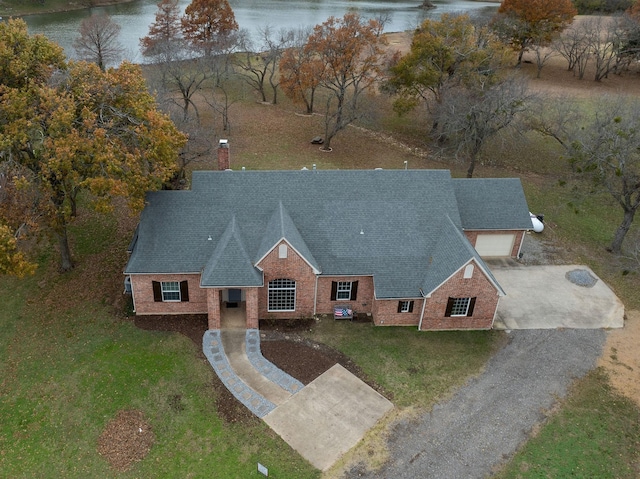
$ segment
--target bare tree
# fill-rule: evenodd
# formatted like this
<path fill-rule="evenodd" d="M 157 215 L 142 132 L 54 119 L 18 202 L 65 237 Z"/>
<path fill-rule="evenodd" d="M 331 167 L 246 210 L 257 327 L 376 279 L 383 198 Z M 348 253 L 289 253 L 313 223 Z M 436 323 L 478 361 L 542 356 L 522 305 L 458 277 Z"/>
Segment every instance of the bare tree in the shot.
<path fill-rule="evenodd" d="M 595 69 L 594 80 L 599 81 L 607 77 L 610 72 L 615 69 L 618 63 L 617 61 L 624 41 L 624 33 L 619 19 L 614 17 L 609 17 L 605 18 L 599 16 L 584 20 L 582 27 L 586 32 L 587 39 L 589 46 L 589 53 L 594 62 Z"/>
<path fill-rule="evenodd" d="M 96 63 L 103 72 L 108 64 L 118 62 L 122 57 L 124 50 L 118 39 L 121 27 L 116 23 L 106 14 L 94 14 L 82 21 L 79 30 L 80 36 L 76 38 L 73 44 L 75 51 L 80 59 Z"/>
<path fill-rule="evenodd" d="M 487 141 L 501 131 L 514 124 L 521 113 L 525 112 L 534 97 L 528 90 L 527 83 L 522 77 L 510 76 L 500 82 L 491 86 L 484 90 L 458 89 L 449 91 L 439 106 L 437 113 L 440 128 L 438 132 L 439 139 L 454 148 L 457 155 L 461 154 L 468 159 L 467 177 L 471 178 L 482 149 Z"/>
<path fill-rule="evenodd" d="M 539 44 L 535 44 L 530 47 L 530 49 L 534 54 L 537 71 L 536 78 L 540 78 L 542 69 L 547 62 L 551 59 L 559 54 L 557 50 L 552 47 L 546 47 Z"/>
<path fill-rule="evenodd" d="M 587 40 L 587 36 L 588 32 L 583 28 L 576 24 L 572 24 L 564 30 L 560 36 L 554 44 L 559 54 L 563 56 L 568 61 L 568 70 L 574 72 L 577 65 L 579 73 L 579 78 L 583 78 L 585 68 L 588 62 L 589 44 Z"/>
<path fill-rule="evenodd" d="M 271 103 L 276 104 L 279 84 L 276 74 L 280 60 L 286 48 L 292 43 L 294 36 L 294 30 L 281 30 L 275 33 L 272 27 L 267 26 L 258 30 L 260 40 L 258 45 L 252 40 L 247 32 L 243 32 L 241 39 L 241 49 L 243 53 L 237 56 L 236 64 L 244 73 L 244 80 L 260 95 L 261 101 L 267 102 L 267 82 L 271 88 Z"/>
<path fill-rule="evenodd" d="M 640 101 L 623 96 L 614 98 L 607 97 L 599 100 L 591 117 L 584 119 L 581 127 L 574 130 L 568 142 L 570 156 L 576 170 L 590 176 L 594 182 L 610 194 L 623 210 L 623 218 L 615 233 L 609 250 L 617 254 L 621 254 L 623 241 L 633 222 L 635 214 L 640 206 L 640 131 L 637 126 L 640 122 Z"/>

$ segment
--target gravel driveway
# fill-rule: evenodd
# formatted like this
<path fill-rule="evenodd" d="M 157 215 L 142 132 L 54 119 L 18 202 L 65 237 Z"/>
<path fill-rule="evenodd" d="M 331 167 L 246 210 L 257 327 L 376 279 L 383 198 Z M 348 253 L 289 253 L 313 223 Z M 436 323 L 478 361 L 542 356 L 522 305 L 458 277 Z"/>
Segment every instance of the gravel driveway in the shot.
<path fill-rule="evenodd" d="M 550 410 L 558 398 L 564 397 L 572 380 L 583 376 L 593 367 L 602 350 L 606 333 L 601 330 L 521 330 L 510 332 L 511 341 L 489 361 L 483 374 L 472 380 L 447 402 L 434 406 L 433 411 L 412 422 L 401 422 L 392 431 L 389 442 L 391 460 L 382 470 L 375 473 L 366 472 L 360 467 L 353 468 L 345 477 L 350 478 L 376 478 L 413 479 L 417 477 L 470 479 L 487 477 L 497 465 L 509 458 L 526 439 L 534 426 L 545 419 L 545 411 Z"/>

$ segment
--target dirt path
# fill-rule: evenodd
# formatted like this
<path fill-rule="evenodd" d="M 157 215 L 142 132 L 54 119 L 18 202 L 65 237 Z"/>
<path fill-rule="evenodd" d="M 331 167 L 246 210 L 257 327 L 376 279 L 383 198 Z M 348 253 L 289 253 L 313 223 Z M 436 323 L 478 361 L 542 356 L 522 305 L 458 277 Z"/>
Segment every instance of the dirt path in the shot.
<path fill-rule="evenodd" d="M 627 311 L 627 320 L 623 329 L 609 331 L 603 353 L 598 362 L 598 366 L 605 368 L 609 373 L 610 383 L 621 394 L 633 400 L 640 406 L 640 311 Z"/>

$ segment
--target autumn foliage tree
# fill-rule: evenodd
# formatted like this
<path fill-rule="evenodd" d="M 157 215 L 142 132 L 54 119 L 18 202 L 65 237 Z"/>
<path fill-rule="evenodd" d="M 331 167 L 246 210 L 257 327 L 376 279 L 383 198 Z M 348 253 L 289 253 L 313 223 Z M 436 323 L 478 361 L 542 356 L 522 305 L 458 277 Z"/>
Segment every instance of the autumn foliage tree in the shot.
<path fill-rule="evenodd" d="M 180 12 L 178 4 L 178 0 L 162 0 L 157 6 L 157 10 L 155 16 L 155 21 L 150 25 L 148 35 L 140 39 L 142 54 L 148 57 L 158 57 L 162 61 L 172 61 L 177 57 L 182 49 L 182 25 L 180 19 Z"/>
<path fill-rule="evenodd" d="M 306 40 L 310 33 L 301 30 L 294 33 L 294 45 L 285 50 L 279 63 L 280 79 L 280 85 L 285 95 L 297 103 L 304 103 L 306 114 L 312 114 L 314 110 L 315 93 L 319 85 L 320 78 L 323 68 L 320 58 L 311 51 L 306 48 Z"/>
<path fill-rule="evenodd" d="M 89 17 L 84 19 L 81 23 L 79 32 L 80 36 L 76 38 L 73 44 L 77 54 L 80 59 L 96 63 L 103 72 L 109 64 L 117 62 L 121 57 L 124 50 L 118 39 L 121 28 L 118 24 L 113 21 L 109 15 L 105 14 L 94 14 Z"/>
<path fill-rule="evenodd" d="M 383 55 L 382 46 L 385 40 L 382 36 L 382 24 L 376 20 L 364 20 L 356 13 L 347 13 L 342 19 L 331 17 L 325 22 L 315 26 L 306 44 L 306 54 L 317 59 L 318 84 L 326 94 L 325 113 L 325 133 L 323 149 L 330 150 L 330 144 L 335 135 L 359 118 L 361 114 L 360 103 L 363 94 L 371 89 L 376 81 L 381 70 L 381 62 Z"/>
<path fill-rule="evenodd" d="M 399 113 L 403 113 L 413 108 L 420 102 L 433 100 L 437 103 L 441 103 L 446 90 L 458 87 L 472 87 L 492 84 L 498 78 L 508 59 L 504 45 L 485 27 L 475 25 L 468 15 L 453 15 L 445 14 L 438 20 L 427 19 L 415 30 L 409 52 L 394 63 L 389 70 L 390 75 L 385 86 L 386 90 L 397 95 L 394 106 Z"/>
<path fill-rule="evenodd" d="M 555 34 L 561 31 L 572 22 L 577 10 L 571 0 L 504 0 L 498 10 L 497 16 L 494 22 L 494 28 L 505 40 L 509 42 L 518 53 L 518 64 L 520 64 L 524 52 L 534 44 L 544 45 L 550 42 Z"/>
<path fill-rule="evenodd" d="M 231 36 L 238 28 L 234 13 L 227 0 L 194 0 L 186 7 L 184 16 L 181 18 L 182 30 L 185 39 L 195 48 L 199 49 L 207 55 L 218 49 L 224 48 Z"/>
<path fill-rule="evenodd" d="M 95 64 L 83 62 L 65 63 L 61 48 L 42 37 L 29 37 L 25 22 L 12 20 L 0 25 L 0 58 L 20 58 L 20 62 L 0 62 L 0 74 L 6 81 L 0 88 L 0 161 L 3 171 L 11 170 L 12 195 L 2 200 L 4 204 L 19 203 L 24 211 L 37 211 L 39 224 L 51 231 L 58 241 L 62 271 L 73 267 L 67 234 L 67 226 L 72 221 L 80 192 L 86 191 L 90 206 L 101 211 L 109 210 L 113 196 L 126 197 L 130 207 L 138 210 L 142 208 L 146 191 L 160 188 L 175 170 L 177 156 L 186 139 L 174 126 L 168 118 L 157 110 L 154 99 L 148 91 L 140 67 L 125 62 L 117 69 L 102 71 Z M 15 246 L 5 240 L 7 227 L 17 240 L 19 218 L 5 218 L 8 208 L 1 208 L 0 219 L 4 227 L 1 240 L 10 250 Z M 3 251 L 3 263 L 11 255 Z M 36 194 L 21 196 L 24 191 Z"/>

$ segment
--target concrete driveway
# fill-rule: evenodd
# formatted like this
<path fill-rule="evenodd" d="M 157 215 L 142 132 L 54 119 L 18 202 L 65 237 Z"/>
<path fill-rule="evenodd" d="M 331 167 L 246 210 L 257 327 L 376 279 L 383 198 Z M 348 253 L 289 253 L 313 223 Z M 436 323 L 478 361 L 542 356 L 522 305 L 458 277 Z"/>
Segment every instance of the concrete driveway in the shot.
<path fill-rule="evenodd" d="M 389 401 L 340 365 L 336 364 L 301 390 L 264 417 L 264 421 L 292 447 L 314 466 L 323 471 L 329 468 L 345 453 L 361 440 L 365 433 L 379 421 L 394 405 Z"/>
<path fill-rule="evenodd" d="M 546 329 L 567 328 L 584 329 L 623 328 L 624 306 L 610 288 L 587 266 L 579 265 L 557 265 L 534 266 L 494 264 L 489 263 L 494 275 L 505 291 L 507 295 L 500 299 L 494 328 L 510 330 L 523 329 Z"/>

